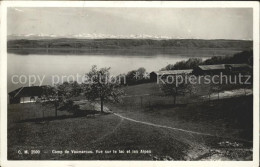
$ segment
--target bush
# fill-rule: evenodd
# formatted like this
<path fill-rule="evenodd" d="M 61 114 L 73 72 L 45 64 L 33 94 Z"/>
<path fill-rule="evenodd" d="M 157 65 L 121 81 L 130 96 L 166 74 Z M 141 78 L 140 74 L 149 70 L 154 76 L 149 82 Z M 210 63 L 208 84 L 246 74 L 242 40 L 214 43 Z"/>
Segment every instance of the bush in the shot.
<path fill-rule="evenodd" d="M 78 109 L 79 111 L 79 106 L 78 105 L 74 105 L 74 102 L 71 100 L 69 100 L 65 102 L 64 105 L 65 109 L 69 112 L 74 113 L 74 114 L 77 113 Z"/>

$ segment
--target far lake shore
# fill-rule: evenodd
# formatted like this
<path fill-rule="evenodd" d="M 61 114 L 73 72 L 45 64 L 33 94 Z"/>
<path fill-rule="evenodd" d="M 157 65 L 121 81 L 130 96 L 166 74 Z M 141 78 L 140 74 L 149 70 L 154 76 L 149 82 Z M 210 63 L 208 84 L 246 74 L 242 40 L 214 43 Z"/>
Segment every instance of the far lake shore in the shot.
<path fill-rule="evenodd" d="M 159 54 L 162 55 L 173 56 L 180 55 L 178 56 L 205 57 L 220 56 L 231 55 L 243 51 L 243 49 L 233 48 L 181 48 L 177 47 L 179 48 L 130 48 L 118 49 L 120 48 L 114 49 L 104 49 L 98 48 L 98 49 L 76 48 L 9 48 L 7 49 L 8 53 L 11 53 L 21 55 L 27 55 L 31 54 L 42 55 L 81 55 L 88 56 L 89 54 L 93 55 L 110 55 L 133 56 L 140 55 L 140 54 L 144 56 L 155 56 Z"/>

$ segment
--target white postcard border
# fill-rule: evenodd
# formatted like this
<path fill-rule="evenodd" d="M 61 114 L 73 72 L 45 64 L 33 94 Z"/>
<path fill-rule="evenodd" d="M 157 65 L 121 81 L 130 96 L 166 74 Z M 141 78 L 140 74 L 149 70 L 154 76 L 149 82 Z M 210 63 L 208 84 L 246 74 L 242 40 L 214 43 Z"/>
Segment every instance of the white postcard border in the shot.
<path fill-rule="evenodd" d="M 236 1 L 230 2 L 218 1 L 212 2 L 207 1 L 191 2 L 176 2 L 164 1 L 160 2 L 150 1 L 109 1 L 5 1 L 1 3 L 1 41 L 0 39 L 1 49 L 0 65 L 1 73 L 0 72 L 1 80 L 0 88 L 1 96 L 0 102 L 1 106 L 1 139 L 0 137 L 1 145 L 1 166 L 23 167 L 30 166 L 36 166 L 40 167 L 47 166 L 84 166 L 88 165 L 93 167 L 98 166 L 109 166 L 113 167 L 132 166 L 166 166 L 164 167 L 173 166 L 188 166 L 186 167 L 195 166 L 201 167 L 208 166 L 212 167 L 215 166 L 234 166 L 241 167 L 252 166 L 256 167 L 259 166 L 259 2 L 254 2 Z M 254 50 L 254 85 L 253 90 L 254 102 L 254 118 L 253 153 L 253 161 L 176 161 L 97 161 L 77 160 L 70 161 L 56 160 L 52 161 L 46 160 L 7 160 L 7 43 L 6 45 L 7 37 L 7 7 L 131 7 L 154 8 L 152 7 L 161 8 L 253 8 L 254 23 L 253 28 L 254 36 L 253 40 Z"/>

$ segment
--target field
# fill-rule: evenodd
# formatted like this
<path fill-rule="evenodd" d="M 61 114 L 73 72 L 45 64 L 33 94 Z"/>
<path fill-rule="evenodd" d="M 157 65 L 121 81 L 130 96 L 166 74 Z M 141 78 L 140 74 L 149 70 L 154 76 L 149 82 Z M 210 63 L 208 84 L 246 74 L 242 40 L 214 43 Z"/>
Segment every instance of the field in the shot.
<path fill-rule="evenodd" d="M 253 116 L 252 95 L 242 96 L 216 100 L 204 100 L 188 103 L 181 99 L 190 100 L 185 97 L 178 98 L 178 105 L 174 106 L 171 102 L 171 98 L 162 96 L 160 91 L 155 84 L 150 83 L 141 85 L 126 87 L 126 94 L 129 96 L 124 99 L 122 104 L 104 104 L 112 110 L 111 114 L 100 114 L 77 117 L 64 110 L 60 111 L 57 118 L 54 117 L 54 108 L 51 106 L 45 107 L 40 104 L 16 104 L 8 106 L 8 159 L 39 159 L 104 160 L 108 159 L 113 160 L 252 160 L 252 133 L 253 125 L 252 120 Z M 41 154 L 17 154 L 18 150 L 40 150 Z M 88 153 L 71 153 L 71 150 L 84 150 Z M 59 154 L 61 150 L 70 150 L 70 154 Z M 140 101 L 140 95 L 144 95 L 141 104 Z M 150 100 L 145 102 L 146 95 Z M 107 153 L 101 152 L 107 150 Z"/>

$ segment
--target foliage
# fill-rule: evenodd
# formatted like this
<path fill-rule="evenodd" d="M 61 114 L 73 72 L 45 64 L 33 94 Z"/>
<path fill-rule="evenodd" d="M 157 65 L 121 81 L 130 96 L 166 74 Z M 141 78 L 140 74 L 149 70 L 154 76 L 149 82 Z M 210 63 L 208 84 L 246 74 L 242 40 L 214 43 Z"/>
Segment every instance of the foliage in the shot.
<path fill-rule="evenodd" d="M 197 66 L 201 64 L 202 64 L 202 59 L 200 58 L 190 58 L 186 61 L 180 61 L 174 64 L 175 65 L 170 64 L 166 66 L 167 67 L 161 69 L 162 71 L 167 70 L 177 70 L 188 69 L 192 69 Z"/>
<path fill-rule="evenodd" d="M 150 82 L 149 78 L 146 77 L 146 75 L 147 73 L 145 68 L 141 67 L 136 70 L 133 70 L 127 73 L 126 76 L 126 82 L 128 85 L 132 85 L 145 83 Z"/>
<path fill-rule="evenodd" d="M 86 77 L 90 79 L 88 82 L 84 83 L 83 89 L 84 91 L 84 93 L 87 99 L 91 101 L 100 100 L 101 104 L 101 112 L 103 112 L 103 103 L 108 101 L 113 102 L 120 102 L 121 98 L 120 98 L 123 93 L 124 92 L 120 89 L 120 83 L 118 82 L 110 82 L 110 71 L 109 73 L 110 68 L 105 68 L 97 69 L 97 66 L 92 66 L 92 68 L 89 73 L 86 74 Z"/>
<path fill-rule="evenodd" d="M 248 50 L 250 51 L 245 51 L 238 53 L 237 53 L 232 56 L 215 56 L 211 58 L 204 61 L 203 64 L 207 65 L 216 64 L 246 64 L 253 65 L 253 50 Z"/>
<path fill-rule="evenodd" d="M 70 101 L 70 98 L 77 96 L 81 93 L 81 86 L 76 82 L 63 82 L 65 83 L 54 85 L 56 86 L 45 86 L 43 90 L 42 99 L 44 105 L 50 105 L 48 104 L 54 105 L 55 109 L 55 116 L 57 116 L 57 111 L 59 106 L 63 105 L 67 105 L 68 101 Z"/>
<path fill-rule="evenodd" d="M 188 69 L 192 69 L 197 66 L 200 65 L 204 65 L 223 64 L 246 64 L 253 65 L 253 50 L 247 50 L 249 51 L 245 51 L 237 53 L 232 56 L 214 56 L 204 61 L 201 60 L 203 59 L 197 58 L 191 58 L 186 61 L 180 61 L 174 64 L 170 64 L 165 67 L 161 69 L 162 71 L 167 70 L 177 70 Z"/>
<path fill-rule="evenodd" d="M 174 98 L 174 106 L 176 103 L 176 99 L 178 95 L 183 95 L 188 92 L 191 94 L 195 90 L 193 86 L 192 86 L 190 82 L 187 82 L 187 83 L 180 81 L 186 76 L 182 75 L 172 77 L 174 78 L 173 82 L 168 82 L 166 81 L 160 84 L 160 88 L 164 93 L 167 96 L 173 96 Z"/>

